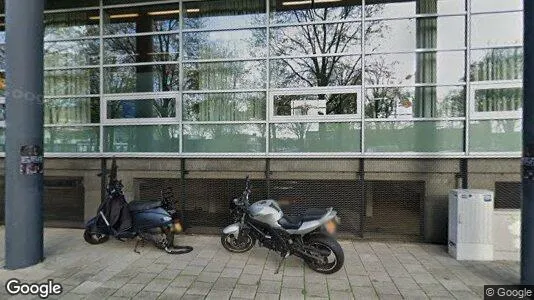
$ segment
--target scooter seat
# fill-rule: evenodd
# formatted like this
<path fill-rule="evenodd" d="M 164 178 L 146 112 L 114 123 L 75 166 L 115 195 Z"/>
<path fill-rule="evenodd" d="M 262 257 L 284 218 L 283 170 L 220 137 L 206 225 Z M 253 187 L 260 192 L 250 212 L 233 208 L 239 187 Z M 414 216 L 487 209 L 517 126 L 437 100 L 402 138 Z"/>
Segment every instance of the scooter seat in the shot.
<path fill-rule="evenodd" d="M 159 207 L 161 206 L 161 201 L 133 201 L 128 204 L 129 210 L 133 212 L 142 211 Z"/>

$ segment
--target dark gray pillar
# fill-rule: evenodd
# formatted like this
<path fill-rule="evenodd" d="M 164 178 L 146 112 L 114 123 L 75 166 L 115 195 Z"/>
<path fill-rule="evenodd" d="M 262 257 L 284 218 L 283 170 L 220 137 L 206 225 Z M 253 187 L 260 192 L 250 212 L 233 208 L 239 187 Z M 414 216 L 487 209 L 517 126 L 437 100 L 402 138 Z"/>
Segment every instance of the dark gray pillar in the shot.
<path fill-rule="evenodd" d="M 521 245 L 521 284 L 534 285 L 534 1 L 530 0 L 524 0 L 524 77 L 523 110 L 523 135 L 522 196 L 522 216 Z"/>
<path fill-rule="evenodd" d="M 21 147 L 30 146 L 25 149 L 35 149 L 24 154 L 25 157 L 37 158 L 42 155 L 43 139 L 43 25 L 43 19 L 44 1 L 26 0 L 6 0 L 7 91 L 6 98 L 6 150 L 5 171 L 6 185 L 5 218 L 5 260 L 7 269 L 15 269 L 30 266 L 40 262 L 43 258 L 43 219 L 42 206 L 43 174 L 31 166 L 21 169 Z"/>

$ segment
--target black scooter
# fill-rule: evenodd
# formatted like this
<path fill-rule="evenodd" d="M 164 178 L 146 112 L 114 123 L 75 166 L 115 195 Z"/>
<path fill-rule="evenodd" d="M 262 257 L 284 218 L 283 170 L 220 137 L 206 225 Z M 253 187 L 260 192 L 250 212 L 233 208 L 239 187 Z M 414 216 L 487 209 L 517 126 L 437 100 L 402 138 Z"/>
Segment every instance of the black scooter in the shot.
<path fill-rule="evenodd" d="M 170 254 L 182 254 L 190 252 L 194 249 L 189 246 L 174 246 L 174 235 L 182 230 L 173 202 L 164 198 L 163 204 L 161 201 L 134 201 L 127 203 L 122 190 L 123 186 L 121 181 L 117 179 L 117 167 L 115 159 L 113 159 L 111 171 L 109 177 L 109 183 L 107 187 L 107 196 L 104 202 L 98 207 L 97 215 L 88 221 L 85 226 L 84 237 L 85 241 L 91 244 L 101 244 L 107 241 L 111 235 L 120 240 L 138 238 L 134 248 L 134 252 L 141 253 L 137 250 L 139 243 L 147 241 L 151 242 L 157 247 L 165 251 Z M 104 174 L 99 174 L 99 176 L 104 176 Z"/>

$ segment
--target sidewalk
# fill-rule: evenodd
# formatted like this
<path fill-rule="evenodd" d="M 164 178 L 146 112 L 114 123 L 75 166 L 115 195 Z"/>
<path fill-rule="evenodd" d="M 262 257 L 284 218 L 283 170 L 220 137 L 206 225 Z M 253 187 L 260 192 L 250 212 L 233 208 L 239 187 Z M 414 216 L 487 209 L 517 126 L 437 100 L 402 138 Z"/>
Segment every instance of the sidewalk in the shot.
<path fill-rule="evenodd" d="M 123 243 L 114 239 L 102 245 L 89 245 L 83 241 L 82 230 L 66 229 L 45 229 L 45 261 L 37 266 L 15 271 L 0 270 L 0 299 L 9 298 L 3 286 L 9 278 L 18 278 L 25 282 L 44 282 L 49 278 L 63 285 L 63 294 L 48 299 L 181 299 L 308 299 L 482 299 L 483 284 L 517 284 L 519 280 L 519 264 L 515 262 L 470 262 L 460 263 L 449 257 L 444 246 L 424 244 L 390 243 L 345 240 L 341 242 L 345 252 L 345 267 L 335 274 L 326 276 L 312 271 L 295 258 L 287 260 L 280 274 L 273 274 L 280 258 L 277 254 L 258 247 L 246 254 L 231 254 L 224 250 L 217 236 L 177 236 L 177 244 L 195 246 L 194 252 L 183 255 L 169 255 L 149 245 L 140 248 L 141 254 L 133 253 L 134 241 Z M 4 231 L 2 226 L 0 230 L 0 257 L 4 265 Z M 17 295 L 11 299 L 29 299 Z"/>

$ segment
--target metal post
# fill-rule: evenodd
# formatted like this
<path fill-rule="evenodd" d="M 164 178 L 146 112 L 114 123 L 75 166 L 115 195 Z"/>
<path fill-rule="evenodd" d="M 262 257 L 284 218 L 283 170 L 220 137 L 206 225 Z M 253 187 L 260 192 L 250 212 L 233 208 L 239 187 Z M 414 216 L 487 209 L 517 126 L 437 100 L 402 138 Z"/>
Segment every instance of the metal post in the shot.
<path fill-rule="evenodd" d="M 26 0 L 7 0 L 6 4 L 7 93 L 6 110 L 6 158 L 5 162 L 6 182 L 5 225 L 5 260 L 7 269 L 17 269 L 33 265 L 43 260 L 43 216 L 42 211 L 43 187 L 42 160 L 43 138 L 43 26 L 44 1 Z"/>
<path fill-rule="evenodd" d="M 467 189 L 468 187 L 468 160 L 465 158 L 461 158 L 460 161 L 460 170 L 461 184 L 461 188 L 463 189 Z"/>
<path fill-rule="evenodd" d="M 534 285 L 534 100 L 534 69 L 534 1 L 528 0 L 524 0 L 524 78 L 523 105 L 523 136 L 522 185 L 522 219 L 521 242 L 521 284 Z"/>
<path fill-rule="evenodd" d="M 358 172 L 360 189 L 361 195 L 360 194 L 361 199 L 361 203 L 360 224 L 360 238 L 364 238 L 365 223 L 366 213 L 366 208 L 367 204 L 366 199 L 365 175 L 365 164 L 364 166 L 365 161 L 364 158 L 360 158 L 359 161 L 359 168 Z"/>

